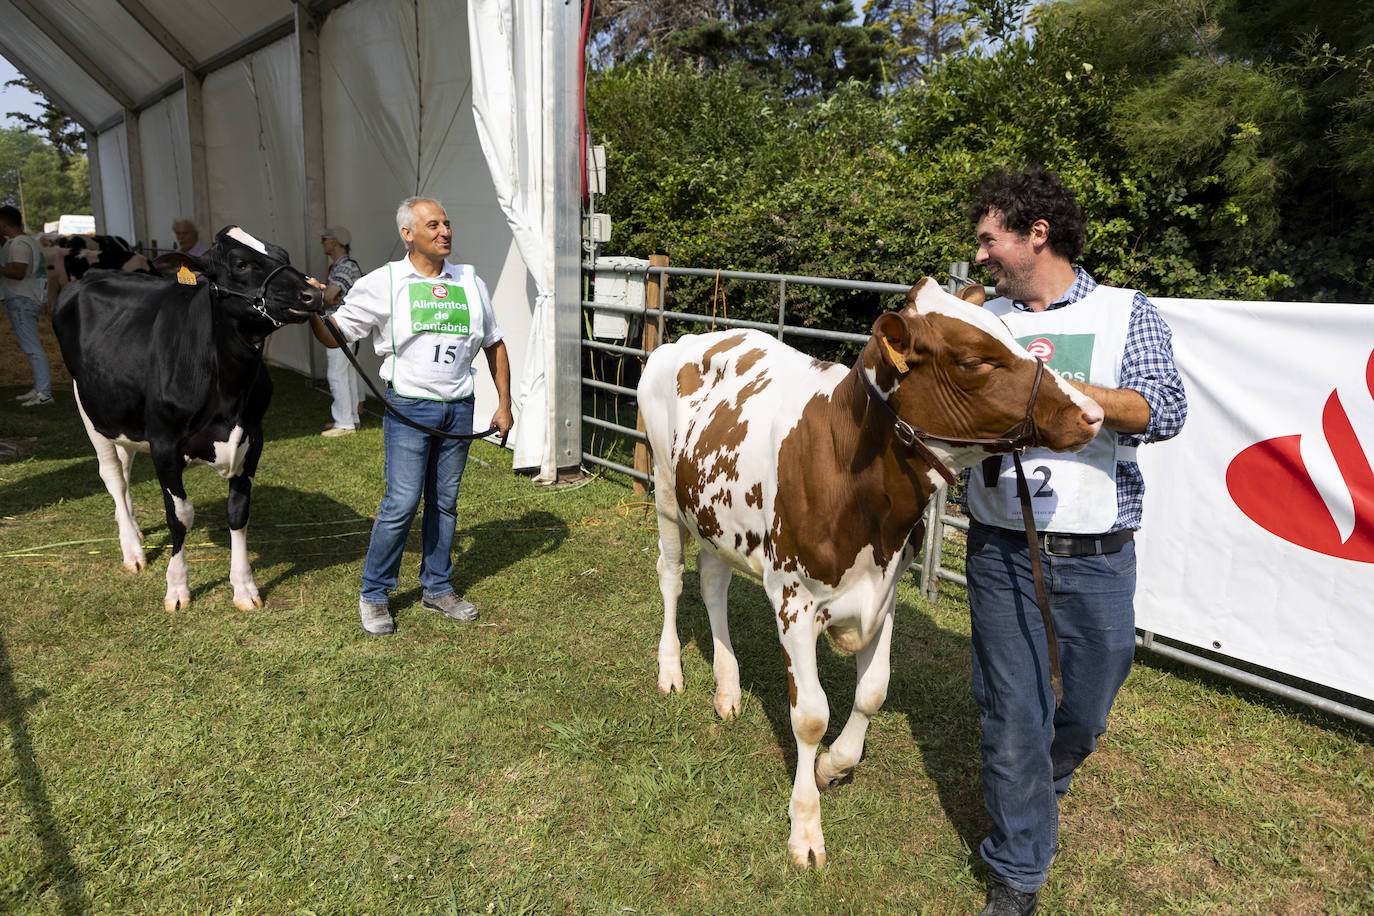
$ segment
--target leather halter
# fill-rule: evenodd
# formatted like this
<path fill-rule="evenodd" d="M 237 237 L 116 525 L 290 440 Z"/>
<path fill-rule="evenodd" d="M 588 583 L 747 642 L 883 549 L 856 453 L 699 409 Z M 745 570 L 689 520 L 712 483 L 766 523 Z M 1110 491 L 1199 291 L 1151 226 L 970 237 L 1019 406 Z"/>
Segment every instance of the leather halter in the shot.
<path fill-rule="evenodd" d="M 291 268 L 290 264 L 282 264 L 272 270 L 253 293 L 246 293 L 238 290 L 221 287 L 212 280 L 207 283 L 212 294 L 233 296 L 247 301 L 253 309 L 273 324 L 274 328 L 281 328 L 285 323 L 272 316 L 266 309 L 265 297 L 268 286 L 278 273 Z"/>
<path fill-rule="evenodd" d="M 925 442 L 932 441 L 958 446 L 978 446 L 1015 452 L 1033 444 L 1037 431 L 1033 417 L 1033 411 L 1045 369 L 1044 361 L 1035 356 L 1037 365 L 1036 372 L 1024 416 L 1001 436 L 988 438 L 969 438 L 937 435 L 914 426 L 902 418 L 877 388 L 860 362 L 859 372 L 871 399 L 878 404 L 893 418 L 893 434 L 905 445 L 914 449 L 951 485 L 955 482 L 955 475 Z"/>

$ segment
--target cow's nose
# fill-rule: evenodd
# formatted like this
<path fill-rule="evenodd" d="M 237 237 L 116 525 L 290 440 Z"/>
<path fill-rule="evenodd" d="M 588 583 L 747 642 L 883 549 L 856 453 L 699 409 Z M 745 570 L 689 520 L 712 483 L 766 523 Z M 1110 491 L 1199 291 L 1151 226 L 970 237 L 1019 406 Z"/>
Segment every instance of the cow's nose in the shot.
<path fill-rule="evenodd" d="M 300 290 L 300 301 L 306 310 L 317 311 L 322 310 L 323 301 L 321 292 L 313 287 Z"/>
<path fill-rule="evenodd" d="M 1099 431 L 1104 420 L 1105 416 L 1103 409 L 1095 400 L 1089 398 L 1082 408 L 1082 416 L 1083 422 L 1091 428 L 1095 434 Z"/>

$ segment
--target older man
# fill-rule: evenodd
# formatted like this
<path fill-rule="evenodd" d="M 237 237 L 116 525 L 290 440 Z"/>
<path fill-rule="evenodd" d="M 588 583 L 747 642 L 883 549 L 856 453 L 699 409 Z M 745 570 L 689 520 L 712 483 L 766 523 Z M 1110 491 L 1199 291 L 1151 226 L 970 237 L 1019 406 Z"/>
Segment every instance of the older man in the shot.
<path fill-rule="evenodd" d="M 477 620 L 477 607 L 453 592 L 451 551 L 456 527 L 456 502 L 471 441 L 450 439 L 417 430 L 391 416 L 391 409 L 424 426 L 456 434 L 470 434 L 473 428 L 475 357 L 483 352 L 500 400 L 490 422 L 504 435 L 512 426 L 509 360 L 486 286 L 471 265 L 450 262 L 452 230 L 443 206 L 433 199 L 413 197 L 402 202 L 396 214 L 398 231 L 407 249 L 406 256 L 372 271 L 353 285 L 338 310 L 326 318 L 310 317 L 315 335 L 327 348 L 338 345 L 324 324 L 329 321 L 349 343 L 373 334 L 375 352 L 382 358 L 388 410 L 383 423 L 386 488 L 375 522 L 363 570 L 359 610 L 363 631 L 372 636 L 395 632 L 387 594 L 396 588 L 406 539 L 422 494 L 424 498 L 420 579 L 424 606 L 459 621 Z"/>
<path fill-rule="evenodd" d="M 209 247 L 199 241 L 198 229 L 192 221 L 183 217 L 174 220 L 172 224 L 172 230 L 177 242 L 177 252 L 199 259 L 209 251 Z"/>

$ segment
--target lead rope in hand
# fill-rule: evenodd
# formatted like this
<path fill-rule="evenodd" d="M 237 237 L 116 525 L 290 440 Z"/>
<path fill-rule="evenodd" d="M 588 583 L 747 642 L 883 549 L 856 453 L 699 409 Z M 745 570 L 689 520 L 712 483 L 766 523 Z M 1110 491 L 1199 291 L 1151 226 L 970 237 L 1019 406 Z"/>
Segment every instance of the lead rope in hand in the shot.
<path fill-rule="evenodd" d="M 1012 452 L 1017 478 L 1017 485 L 1031 562 L 1036 597 L 1043 620 L 1047 642 L 1051 685 L 1055 700 L 1056 710 L 1061 705 L 1063 692 L 1058 641 L 1044 579 L 1039 546 L 1028 485 L 1018 450 Z"/>
<path fill-rule="evenodd" d="M 452 433 L 430 427 L 412 420 L 391 407 L 359 363 L 334 323 L 325 316 L 320 316 L 321 322 L 370 390 L 378 399 L 386 411 L 398 420 L 414 429 L 430 435 L 453 440 L 467 440 L 482 439 L 496 432 L 499 428 L 493 425 L 484 432 L 463 434 Z M 508 433 L 500 438 L 500 445 L 504 447 Z"/>

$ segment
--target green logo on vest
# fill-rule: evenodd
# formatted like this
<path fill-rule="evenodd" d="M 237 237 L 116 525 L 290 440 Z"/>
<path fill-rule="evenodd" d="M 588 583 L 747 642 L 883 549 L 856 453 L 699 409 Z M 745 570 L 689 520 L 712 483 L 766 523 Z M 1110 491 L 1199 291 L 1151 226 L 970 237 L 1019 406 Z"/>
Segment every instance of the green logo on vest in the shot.
<path fill-rule="evenodd" d="M 413 333 L 434 333 L 460 335 L 471 335 L 469 307 L 464 289 L 459 285 L 440 282 L 412 282 L 409 286 L 411 329 Z"/>
<path fill-rule="evenodd" d="M 1030 335 L 1018 338 L 1018 342 L 1033 355 L 1045 361 L 1048 367 L 1065 379 L 1082 382 L 1089 381 L 1095 336 L 1091 334 L 1050 334 Z"/>

